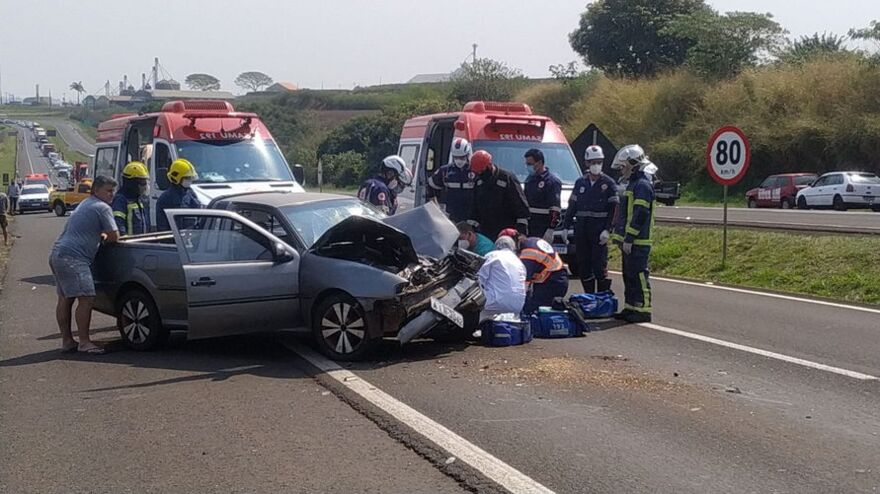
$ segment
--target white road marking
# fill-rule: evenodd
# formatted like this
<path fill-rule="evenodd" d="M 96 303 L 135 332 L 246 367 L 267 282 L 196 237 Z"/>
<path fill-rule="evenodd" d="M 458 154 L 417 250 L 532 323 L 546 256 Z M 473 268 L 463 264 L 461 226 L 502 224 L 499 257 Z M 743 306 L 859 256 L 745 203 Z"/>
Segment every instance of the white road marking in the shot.
<path fill-rule="evenodd" d="M 732 287 L 720 286 L 704 282 L 697 282 L 660 277 L 650 276 L 651 281 L 655 280 L 659 281 L 692 286 L 703 288 L 708 288 L 746 294 L 812 304 L 876 314 L 880 314 L 880 309 L 871 308 L 826 301 L 772 293 Z M 615 274 L 622 274 L 618 271 L 608 271 Z"/>
<path fill-rule="evenodd" d="M 646 328 L 692 339 L 734 349 L 806 367 L 833 373 L 860 380 L 878 380 L 878 377 L 849 370 L 831 366 L 765 350 L 702 335 L 679 330 L 651 323 L 640 323 L 639 326 Z"/>
<path fill-rule="evenodd" d="M 438 423 L 372 385 L 354 374 L 299 343 L 289 343 L 285 345 L 349 390 L 360 396 L 442 448 L 452 456 L 468 464 L 512 493 L 553 493 L 551 490 L 507 464 Z"/>

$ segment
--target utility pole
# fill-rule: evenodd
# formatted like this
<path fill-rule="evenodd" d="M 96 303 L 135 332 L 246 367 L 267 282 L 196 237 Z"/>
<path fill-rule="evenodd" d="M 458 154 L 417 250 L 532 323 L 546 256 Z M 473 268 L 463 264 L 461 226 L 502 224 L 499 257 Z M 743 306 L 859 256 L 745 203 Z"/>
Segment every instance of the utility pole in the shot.
<path fill-rule="evenodd" d="M 477 48 L 478 46 L 475 42 L 472 46 L 473 50 L 472 54 L 473 60 L 473 62 L 476 62 L 477 58 Z"/>

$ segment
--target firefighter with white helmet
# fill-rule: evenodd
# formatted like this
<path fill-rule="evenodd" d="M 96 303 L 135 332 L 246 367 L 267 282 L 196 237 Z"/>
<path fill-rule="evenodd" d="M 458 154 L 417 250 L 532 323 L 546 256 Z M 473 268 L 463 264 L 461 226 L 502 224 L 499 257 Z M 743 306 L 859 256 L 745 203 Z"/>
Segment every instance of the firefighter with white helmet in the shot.
<path fill-rule="evenodd" d="M 467 139 L 457 137 L 452 140 L 449 163 L 439 168 L 428 178 L 427 197 L 436 201 L 441 199 L 445 204 L 445 210 L 450 219 L 456 223 L 467 220 L 472 208 L 476 177 L 470 167 L 470 159 L 472 155 L 472 148 Z"/>
<path fill-rule="evenodd" d="M 622 267 L 625 290 L 625 303 L 623 311 L 615 317 L 634 323 L 651 321 L 652 307 L 648 262 L 652 244 L 652 229 L 655 206 L 653 185 L 650 176 L 657 172 L 657 166 L 653 164 L 639 145 L 629 145 L 620 149 L 615 158 L 612 167 L 621 170 L 621 177 L 628 181 L 622 196 L 618 214 L 616 215 L 611 238 L 614 243 L 620 246 L 622 253 Z"/>
<path fill-rule="evenodd" d="M 201 205 L 191 188 L 192 182 L 198 178 L 194 165 L 186 159 L 180 158 L 172 162 L 166 175 L 171 185 L 160 196 L 156 204 L 156 217 L 157 231 L 167 231 L 171 229 L 165 211 L 167 209 L 199 209 Z"/>
<path fill-rule="evenodd" d="M 378 174 L 366 180 L 361 186 L 358 192 L 358 197 L 362 200 L 377 206 L 387 214 L 391 215 L 395 214 L 398 207 L 397 195 L 412 183 L 412 176 L 403 158 L 397 155 L 390 155 L 383 159 Z"/>
<path fill-rule="evenodd" d="M 149 176 L 147 168 L 141 161 L 131 161 L 123 168 L 122 177 L 122 185 L 114 197 L 111 203 L 114 218 L 120 235 L 136 235 L 150 232 L 149 216 L 142 200 L 149 192 L 148 180 Z"/>
<path fill-rule="evenodd" d="M 607 245 L 616 208 L 620 201 L 615 181 L 602 171 L 605 158 L 603 150 L 600 146 L 593 145 L 586 148 L 584 162 L 587 172 L 575 182 L 569 201 L 563 228 L 569 229 L 574 225 L 575 235 L 575 251 L 579 276 L 585 293 L 605 292 L 611 290 L 611 281 L 607 276 L 608 249 Z"/>

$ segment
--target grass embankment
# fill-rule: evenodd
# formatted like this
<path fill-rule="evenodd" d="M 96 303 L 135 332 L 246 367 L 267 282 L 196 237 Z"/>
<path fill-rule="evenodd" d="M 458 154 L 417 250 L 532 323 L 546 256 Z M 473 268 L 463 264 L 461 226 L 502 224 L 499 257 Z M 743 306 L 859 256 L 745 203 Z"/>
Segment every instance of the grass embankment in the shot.
<path fill-rule="evenodd" d="M 72 164 L 77 161 L 81 161 L 88 162 L 90 158 L 86 155 L 69 147 L 65 140 L 61 136 L 59 131 L 53 126 L 45 125 L 42 127 L 47 130 L 55 130 L 57 135 L 53 137 L 49 137 L 49 141 L 55 145 L 57 150 L 63 155 L 65 161 Z"/>
<path fill-rule="evenodd" d="M 721 268 L 722 230 L 715 228 L 701 228 L 658 226 L 651 258 L 652 274 L 677 277 L 837 299 L 860 303 L 880 304 L 880 237 L 849 235 L 810 235 L 733 229 L 728 231 L 728 255 L 726 267 Z M 611 249 L 611 265 L 619 269 L 619 250 Z"/>
<path fill-rule="evenodd" d="M 0 184 L 4 193 L 6 187 L 15 174 L 15 164 L 17 137 L 13 136 L 7 136 L 7 132 L 15 129 L 7 126 L 0 126 Z"/>

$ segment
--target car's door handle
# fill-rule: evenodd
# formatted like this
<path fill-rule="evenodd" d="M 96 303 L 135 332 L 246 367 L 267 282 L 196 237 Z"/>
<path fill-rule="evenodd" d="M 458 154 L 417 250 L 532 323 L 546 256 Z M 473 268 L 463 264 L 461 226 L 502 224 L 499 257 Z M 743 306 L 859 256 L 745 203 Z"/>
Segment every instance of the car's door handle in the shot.
<path fill-rule="evenodd" d="M 200 277 L 199 280 L 191 282 L 191 286 L 195 287 L 204 286 L 212 286 L 216 285 L 216 281 L 214 279 L 207 277 Z"/>

